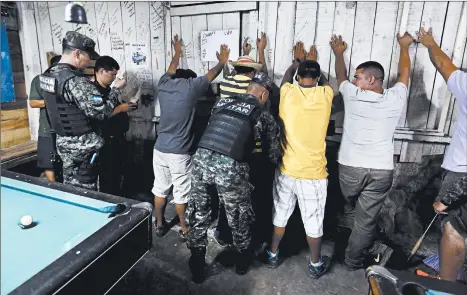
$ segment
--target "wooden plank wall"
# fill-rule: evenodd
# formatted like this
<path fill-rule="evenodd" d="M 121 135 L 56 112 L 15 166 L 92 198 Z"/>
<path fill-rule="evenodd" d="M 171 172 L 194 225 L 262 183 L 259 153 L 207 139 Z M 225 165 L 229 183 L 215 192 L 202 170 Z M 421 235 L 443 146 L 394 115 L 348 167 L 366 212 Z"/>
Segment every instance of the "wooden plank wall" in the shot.
<path fill-rule="evenodd" d="M 82 2 L 87 14 L 88 24 L 84 25 L 71 24 L 64 21 L 64 10 L 67 3 L 61 2 L 21 2 L 21 13 L 23 26 L 21 31 L 23 52 L 25 59 L 25 69 L 27 92 L 34 76 L 45 70 L 47 66 L 46 52 L 61 53 L 61 42 L 67 31 L 74 30 L 91 37 L 96 43 L 96 50 L 102 55 L 109 55 L 113 57 L 119 62 L 121 71 L 126 71 L 128 75 L 129 85 L 126 90 L 124 99 L 134 95 L 134 89 L 138 86 L 142 87 L 141 97 L 137 111 L 131 112 L 129 139 L 134 138 L 155 139 L 154 118 L 159 112 L 156 102 L 158 80 L 166 71 L 166 25 L 165 20 L 168 9 L 160 2 Z M 149 69 L 138 69 L 125 57 L 128 52 L 126 44 L 140 42 L 148 45 L 150 54 L 147 58 Z M 38 113 L 30 109 L 31 131 L 31 137 L 36 140 L 38 125 Z M 34 47 L 38 50 L 30 50 Z"/>
<path fill-rule="evenodd" d="M 386 75 L 384 85 L 390 87 L 396 82 L 399 53 L 399 47 L 395 37 L 397 32 L 406 30 L 413 34 L 420 26 L 433 27 L 435 38 L 458 67 L 466 63 L 466 37 L 467 11 L 465 2 L 316 2 L 265 2 L 257 2 L 257 10 L 209 14 L 197 13 L 205 3 L 190 6 L 190 15 L 171 16 L 169 8 L 162 2 L 86 2 L 89 24 L 84 26 L 72 25 L 63 21 L 63 10 L 66 2 L 36 2 L 28 8 L 33 18 L 27 26 L 37 26 L 27 35 L 36 38 L 29 48 L 38 48 L 41 71 L 46 68 L 45 52 L 53 50 L 60 53 L 61 39 L 67 30 L 75 29 L 95 39 L 101 53 L 113 56 L 136 82 L 141 75 L 149 76 L 153 84 L 144 90 L 146 95 L 151 96 L 150 103 L 140 101 L 140 108 L 132 116 L 134 133 L 143 138 L 152 137 L 151 124 L 160 114 L 157 102 L 157 82 L 168 66 L 172 57 L 171 38 L 176 34 L 181 35 L 185 46 L 180 67 L 193 69 L 198 75 L 203 75 L 216 64 L 201 62 L 200 55 L 199 32 L 205 30 L 240 29 L 241 42 L 248 36 L 252 41 L 253 49 L 250 55 L 257 59 L 256 39 L 262 31 L 267 33 L 266 59 L 269 75 L 279 84 L 292 59 L 294 42 L 302 40 L 308 49 L 313 43 L 317 45 L 318 61 L 330 80 L 331 85 L 337 93 L 334 65 L 334 56 L 328 43 L 332 34 L 342 35 L 348 44 L 345 60 L 351 76 L 360 63 L 369 60 L 376 60 L 384 66 Z M 443 154 L 456 117 L 455 98 L 448 92 L 444 81 L 431 64 L 427 50 L 421 45 L 415 44 L 410 47 L 412 66 L 409 100 L 399 122 L 395 146 L 401 161 L 419 161 L 423 154 Z M 150 45 L 151 69 L 140 74 L 125 57 L 125 43 L 142 41 Z M 342 127 L 344 113 L 333 114 L 337 127 Z"/>

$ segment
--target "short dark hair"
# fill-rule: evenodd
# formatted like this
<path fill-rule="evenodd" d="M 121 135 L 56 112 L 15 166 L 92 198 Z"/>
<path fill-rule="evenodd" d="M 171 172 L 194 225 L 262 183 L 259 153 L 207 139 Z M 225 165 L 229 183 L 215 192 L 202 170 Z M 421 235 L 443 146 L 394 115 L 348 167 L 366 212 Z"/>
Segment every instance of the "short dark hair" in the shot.
<path fill-rule="evenodd" d="M 75 48 L 73 48 L 69 46 L 68 46 L 66 42 L 62 42 L 62 54 L 69 54 L 75 50 Z"/>
<path fill-rule="evenodd" d="M 53 56 L 50 60 L 50 65 L 52 66 L 56 64 L 60 61 L 61 57 L 61 55 L 57 55 Z"/>
<path fill-rule="evenodd" d="M 120 68 L 118 62 L 113 58 L 109 56 L 102 56 L 97 59 L 97 60 L 94 67 L 95 72 L 97 72 L 101 69 L 103 69 L 106 71 L 110 71 L 117 70 L 117 72 Z"/>
<path fill-rule="evenodd" d="M 365 72 L 367 72 L 378 80 L 384 81 L 385 74 L 383 66 L 379 63 L 375 61 L 368 61 L 359 65 L 356 69 L 357 70 L 361 69 Z"/>
<path fill-rule="evenodd" d="M 179 78 L 189 79 L 190 78 L 196 78 L 197 76 L 197 74 L 193 71 L 189 69 L 177 69 L 174 75 L 173 76 L 174 79 Z"/>
<path fill-rule="evenodd" d="M 302 78 L 310 78 L 315 79 L 319 77 L 320 77 L 321 73 L 320 66 L 318 62 L 311 60 L 305 60 L 301 62 L 300 63 L 296 74 Z"/>
<path fill-rule="evenodd" d="M 254 72 L 255 70 L 254 68 L 242 66 L 235 66 L 234 68 L 237 74 L 248 74 Z"/>

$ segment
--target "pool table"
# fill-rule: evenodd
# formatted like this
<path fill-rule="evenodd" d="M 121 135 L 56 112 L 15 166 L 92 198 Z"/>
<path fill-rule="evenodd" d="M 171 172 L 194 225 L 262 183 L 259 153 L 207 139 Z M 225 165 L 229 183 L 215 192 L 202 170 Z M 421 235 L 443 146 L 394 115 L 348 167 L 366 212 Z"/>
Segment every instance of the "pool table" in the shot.
<path fill-rule="evenodd" d="M 9 171 L 2 170 L 1 181 L 1 294 L 104 294 L 113 287 L 152 246 L 151 222 L 152 204 L 87 190 L 57 183 L 50 183 L 45 180 Z M 20 227 L 20 218 L 26 215 L 32 216 L 34 221 L 31 227 L 26 228 Z"/>
<path fill-rule="evenodd" d="M 463 295 L 467 294 L 467 286 L 460 283 L 456 283 L 432 278 L 419 276 L 407 271 L 404 271 L 389 269 L 376 265 L 369 267 L 366 271 L 366 277 L 370 286 L 369 291 L 369 295 Z"/>

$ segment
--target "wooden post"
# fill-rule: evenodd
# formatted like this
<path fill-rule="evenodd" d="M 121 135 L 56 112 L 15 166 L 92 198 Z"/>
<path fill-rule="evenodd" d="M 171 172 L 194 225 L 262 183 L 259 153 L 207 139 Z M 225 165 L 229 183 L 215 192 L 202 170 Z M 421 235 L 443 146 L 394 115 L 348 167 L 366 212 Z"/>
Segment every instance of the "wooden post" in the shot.
<path fill-rule="evenodd" d="M 42 70 L 40 61 L 39 46 L 37 37 L 35 37 L 37 31 L 34 10 L 34 6 L 33 2 L 18 2 L 19 16 L 19 34 L 20 38 L 24 69 L 26 91 L 29 96 L 31 83 L 35 76 L 41 74 Z M 32 140 L 38 140 L 39 116 L 39 108 L 30 108 L 28 102 L 27 110 L 28 108 L 29 126 L 30 135 Z"/>

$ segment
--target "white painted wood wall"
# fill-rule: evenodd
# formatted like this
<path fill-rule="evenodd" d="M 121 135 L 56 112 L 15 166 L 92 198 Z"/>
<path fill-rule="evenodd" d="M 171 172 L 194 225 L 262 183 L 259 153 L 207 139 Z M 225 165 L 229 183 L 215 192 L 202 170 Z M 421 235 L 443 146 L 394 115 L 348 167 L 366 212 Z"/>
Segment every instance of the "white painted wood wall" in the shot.
<path fill-rule="evenodd" d="M 232 2 L 225 4 L 198 3 L 189 7 L 177 6 L 170 9 L 160 2 L 85 2 L 89 24 L 82 26 L 79 31 L 95 39 L 101 55 L 112 55 L 130 75 L 139 76 L 125 58 L 125 43 L 140 41 L 151 45 L 151 71 L 142 74 L 152 76 L 153 86 L 143 91 L 157 98 L 157 82 L 168 66 L 172 57 L 171 36 L 178 34 L 182 36 L 185 46 L 180 67 L 193 69 L 199 76 L 204 74 L 215 64 L 201 62 L 200 55 L 199 32 L 205 30 L 238 29 L 242 32 L 239 47 L 244 38 L 249 37 L 255 39 L 262 30 L 267 34 L 266 58 L 269 74 L 279 84 L 292 59 L 294 42 L 302 40 L 308 49 L 313 43 L 317 45 L 319 62 L 337 94 L 334 64 L 334 57 L 328 43 L 332 34 L 342 35 L 349 45 L 344 57 L 351 76 L 360 63 L 374 59 L 382 64 L 386 71 L 385 86 L 390 86 L 396 81 L 399 49 L 395 36 L 397 32 L 406 30 L 413 34 L 420 26 L 433 27 L 435 39 L 458 66 L 467 67 L 466 39 L 467 35 L 467 2 L 413 2 Z M 422 155 L 444 154 L 445 145 L 449 143 L 456 112 L 455 99 L 447 90 L 445 82 L 430 62 L 427 49 L 415 43 L 410 49 L 412 68 L 409 99 L 405 110 L 400 119 L 395 138 L 396 155 L 400 155 L 400 161 L 419 161 Z M 61 40 L 67 30 L 74 30 L 81 27 L 63 22 L 65 2 L 21 2 L 23 54 L 27 84 L 46 67 L 45 51 L 61 52 Z M 147 107 L 142 106 L 132 116 L 132 136 L 136 138 L 153 138 L 153 121 L 158 118 L 159 110 L 156 99 L 154 104 Z M 343 111 L 333 116 L 338 127 L 342 127 Z M 31 117 L 32 129 L 37 128 L 37 114 Z M 258 58 L 254 42 L 251 57 Z"/>

